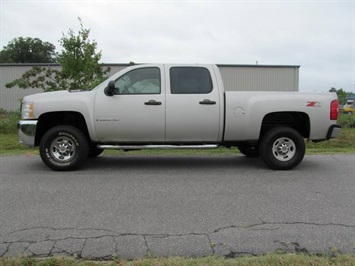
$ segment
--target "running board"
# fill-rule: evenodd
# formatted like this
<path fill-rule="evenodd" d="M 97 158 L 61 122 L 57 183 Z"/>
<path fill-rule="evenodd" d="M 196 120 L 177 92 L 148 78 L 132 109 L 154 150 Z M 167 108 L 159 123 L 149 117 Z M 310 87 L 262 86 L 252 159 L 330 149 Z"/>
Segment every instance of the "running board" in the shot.
<path fill-rule="evenodd" d="M 102 149 L 113 149 L 132 150 L 151 149 L 212 149 L 217 148 L 220 146 L 213 144 L 209 145 L 97 145 L 97 148 Z"/>

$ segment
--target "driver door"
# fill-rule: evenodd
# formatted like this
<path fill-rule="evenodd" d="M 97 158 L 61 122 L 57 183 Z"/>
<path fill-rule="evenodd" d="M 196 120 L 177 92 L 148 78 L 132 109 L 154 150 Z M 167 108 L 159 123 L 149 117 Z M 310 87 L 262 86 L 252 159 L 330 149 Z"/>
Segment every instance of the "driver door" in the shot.
<path fill-rule="evenodd" d="M 164 86 L 162 86 L 162 74 L 164 71 L 162 66 L 144 67 L 141 66 L 128 70 L 115 80 L 115 92 L 113 96 L 106 95 L 103 89 L 97 93 L 95 105 L 95 126 L 97 135 L 100 141 L 108 143 L 111 142 L 132 143 L 145 142 L 161 142 L 165 140 L 165 95 Z"/>

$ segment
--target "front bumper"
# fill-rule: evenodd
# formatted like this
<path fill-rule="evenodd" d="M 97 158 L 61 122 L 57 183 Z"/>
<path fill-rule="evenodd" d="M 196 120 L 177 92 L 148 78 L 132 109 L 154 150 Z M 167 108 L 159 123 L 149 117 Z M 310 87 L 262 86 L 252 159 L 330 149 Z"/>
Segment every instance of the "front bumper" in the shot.
<path fill-rule="evenodd" d="M 37 123 L 39 121 L 35 120 L 23 120 L 18 123 L 18 128 L 20 143 L 22 143 L 22 144 L 30 147 L 34 147 L 35 145 L 35 138 Z"/>

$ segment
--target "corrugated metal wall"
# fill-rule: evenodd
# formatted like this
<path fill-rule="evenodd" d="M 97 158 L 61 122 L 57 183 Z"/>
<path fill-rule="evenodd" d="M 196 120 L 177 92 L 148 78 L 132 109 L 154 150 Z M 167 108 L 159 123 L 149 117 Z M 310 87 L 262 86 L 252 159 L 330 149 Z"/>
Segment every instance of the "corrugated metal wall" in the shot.
<path fill-rule="evenodd" d="M 22 74 L 31 69 L 34 66 L 25 64 L 21 65 L 14 65 L 0 64 L 0 108 L 9 111 L 15 111 L 20 109 L 21 100 L 24 96 L 42 92 L 42 89 L 31 89 L 33 88 L 25 89 L 21 89 L 16 87 L 9 89 L 5 87 L 5 83 L 6 84 L 22 76 Z M 60 67 L 56 65 L 52 65 L 53 68 L 59 69 Z"/>
<path fill-rule="evenodd" d="M 299 81 L 299 66 L 275 66 L 253 65 L 218 65 L 225 86 L 225 90 L 230 91 L 298 91 Z M 0 64 L 0 108 L 9 111 L 19 110 L 21 100 L 24 96 L 36 93 L 42 92 L 42 89 L 21 89 L 17 88 L 7 89 L 4 85 L 22 76 L 23 73 L 32 68 L 33 65 L 18 64 Z M 110 67 L 110 75 L 115 73 L 128 66 L 127 64 L 105 64 L 104 67 Z M 59 68 L 59 65 L 50 65 L 54 68 Z M 47 65 L 39 64 L 38 65 L 46 66 Z"/>
<path fill-rule="evenodd" d="M 260 66 L 238 65 L 218 65 L 220 70 L 226 91 L 299 91 L 299 66 Z"/>

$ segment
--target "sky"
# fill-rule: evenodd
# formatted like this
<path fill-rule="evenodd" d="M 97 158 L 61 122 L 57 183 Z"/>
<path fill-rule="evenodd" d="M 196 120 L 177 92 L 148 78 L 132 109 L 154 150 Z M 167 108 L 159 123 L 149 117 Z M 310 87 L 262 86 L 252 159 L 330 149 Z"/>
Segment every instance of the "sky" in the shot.
<path fill-rule="evenodd" d="M 337 1 L 317 0 L 261 0 L 257 1 L 219 0 L 172 1 L 166 0 L 125 1 L 113 0 L 89 1 L 81 0 L 0 0 L 0 48 L 6 46 L 8 42 L 17 37 L 30 37 L 53 43 L 59 53 L 62 49 L 58 40 L 71 29 L 77 33 L 80 27 L 78 16 L 82 21 L 85 28 L 90 29 L 90 38 L 98 43 L 98 51 L 102 51 L 101 63 L 188 63 L 268 65 L 300 65 L 300 92 L 326 92 L 333 87 L 355 93 L 355 0 Z"/>

